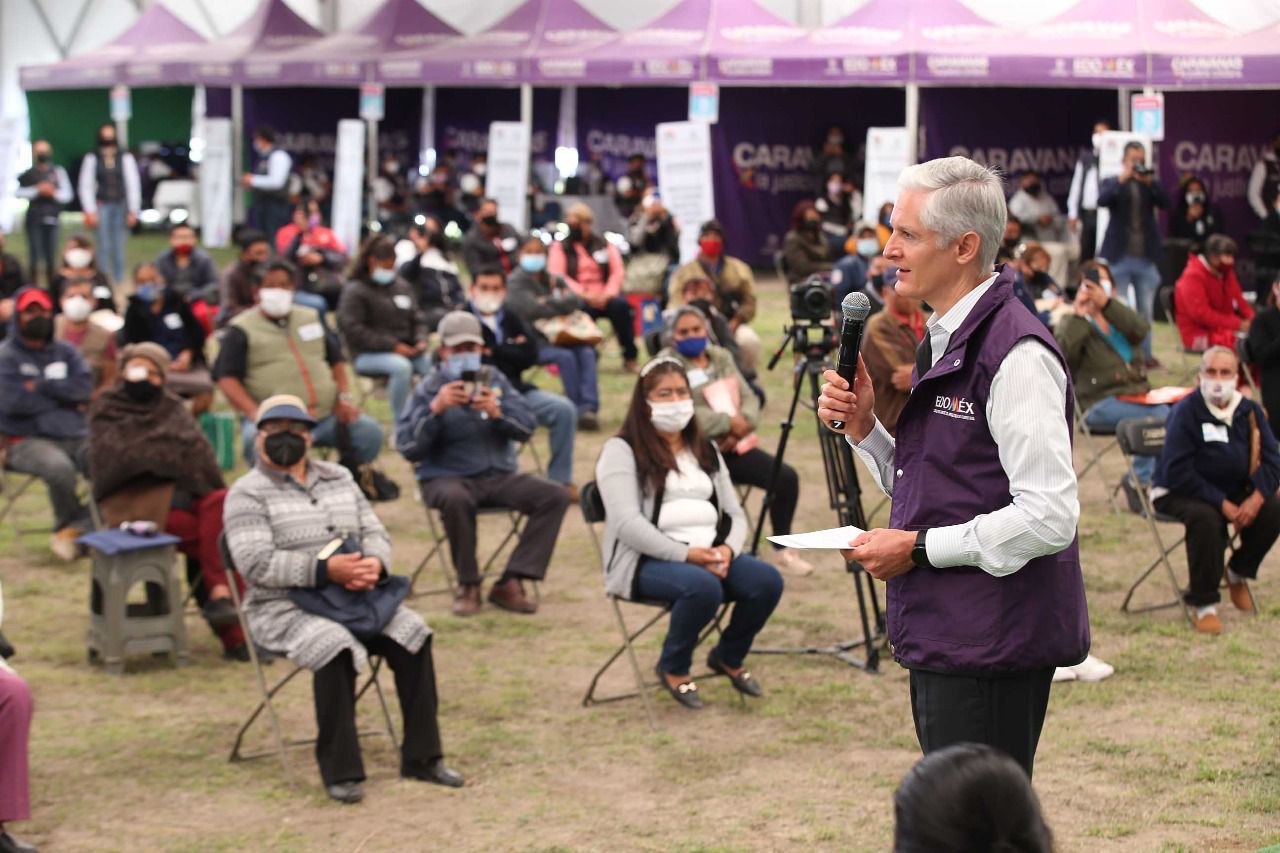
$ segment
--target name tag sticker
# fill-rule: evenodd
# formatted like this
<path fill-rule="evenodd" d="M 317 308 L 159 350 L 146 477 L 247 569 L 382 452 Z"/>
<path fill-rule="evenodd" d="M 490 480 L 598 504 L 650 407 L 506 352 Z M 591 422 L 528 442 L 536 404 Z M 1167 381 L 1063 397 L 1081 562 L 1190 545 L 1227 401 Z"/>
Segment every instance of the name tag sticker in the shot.
<path fill-rule="evenodd" d="M 66 379 L 68 374 L 67 366 L 66 362 L 59 361 L 50 363 L 44 367 L 44 377 L 48 380 L 57 381 Z"/>
<path fill-rule="evenodd" d="M 163 322 L 166 327 L 171 330 L 179 330 L 182 326 L 182 321 L 180 316 L 175 313 L 171 313 L 164 315 Z"/>
<path fill-rule="evenodd" d="M 298 330 L 298 335 L 301 340 L 305 342 L 310 342 L 323 337 L 324 333 L 323 326 L 318 322 L 313 322 L 301 326 Z"/>
<path fill-rule="evenodd" d="M 693 368 L 687 372 L 688 381 L 691 388 L 696 388 L 708 382 L 709 378 L 707 373 L 704 369 L 698 368 Z"/>
<path fill-rule="evenodd" d="M 509 253 L 514 251 L 518 246 L 518 240 L 514 237 L 506 237 L 501 244 L 503 250 Z"/>
<path fill-rule="evenodd" d="M 408 295 L 402 294 L 393 295 L 393 301 L 397 308 L 404 310 L 409 310 L 411 307 L 411 299 Z"/>
<path fill-rule="evenodd" d="M 1217 424 L 1202 423 L 1203 438 L 1206 443 L 1211 442 L 1219 442 L 1226 443 L 1229 441 L 1227 425 Z"/>
<path fill-rule="evenodd" d="M 41 374 L 40 368 L 34 364 L 24 362 L 19 367 L 19 371 L 21 375 L 29 377 L 39 377 Z"/>

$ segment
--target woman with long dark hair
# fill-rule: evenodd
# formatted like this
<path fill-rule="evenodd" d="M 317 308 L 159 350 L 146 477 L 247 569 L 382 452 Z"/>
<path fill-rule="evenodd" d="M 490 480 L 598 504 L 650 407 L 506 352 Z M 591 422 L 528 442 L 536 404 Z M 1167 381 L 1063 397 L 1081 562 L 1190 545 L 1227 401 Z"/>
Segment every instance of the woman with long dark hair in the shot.
<path fill-rule="evenodd" d="M 783 254 L 788 282 L 792 284 L 804 281 L 811 275 L 829 273 L 834 266 L 830 247 L 822 232 L 822 215 L 811 200 L 803 200 L 794 207 L 790 222 L 790 229 L 784 237 Z"/>
<path fill-rule="evenodd" d="M 735 602 L 732 618 L 706 659 L 711 671 L 726 675 L 737 690 L 749 696 L 762 696 L 761 684 L 742 665 L 755 637 L 769 618 L 782 594 L 783 580 L 774 567 L 752 555 L 742 553 L 748 524 L 718 450 L 699 431 L 685 367 L 676 358 L 658 357 L 642 368 L 621 431 L 605 443 L 596 467 L 597 484 L 606 510 L 605 551 L 605 590 L 624 599 L 671 603 L 670 625 L 656 670 L 663 685 L 677 702 L 688 709 L 702 708 L 697 686 L 689 674 L 697 639 L 725 601 Z"/>

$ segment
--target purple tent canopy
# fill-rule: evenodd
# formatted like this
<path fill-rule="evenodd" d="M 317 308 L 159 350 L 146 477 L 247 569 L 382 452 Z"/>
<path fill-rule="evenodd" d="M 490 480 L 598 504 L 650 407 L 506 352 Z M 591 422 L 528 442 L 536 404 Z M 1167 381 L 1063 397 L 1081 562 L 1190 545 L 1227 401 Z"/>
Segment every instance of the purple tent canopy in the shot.
<path fill-rule="evenodd" d="M 1213 17 L 1188 0 L 1147 0 L 1143 9 L 1144 44 L 1150 54 L 1150 84 L 1162 86 L 1207 86 L 1211 87 L 1261 85 L 1274 85 L 1280 81 L 1280 21 L 1249 31 L 1243 31 L 1226 22 Z"/>
<path fill-rule="evenodd" d="M 190 55 L 198 45 L 206 44 L 206 39 L 161 4 L 156 2 L 122 34 L 104 46 L 57 63 L 22 67 L 20 73 L 21 86 L 28 90 L 71 88 L 106 87 L 122 82 L 138 85 L 167 85 L 173 82 L 158 71 L 166 60 Z"/>
<path fill-rule="evenodd" d="M 792 84 L 903 83 L 909 78 L 909 11 L 906 3 L 869 0 L 851 14 L 830 25 L 811 30 L 800 29 L 760 8 L 753 0 L 741 0 L 726 9 L 719 7 L 709 46 L 709 78 L 725 83 Z"/>
<path fill-rule="evenodd" d="M 377 60 L 391 52 L 405 50 L 436 49 L 462 36 L 460 32 L 427 10 L 416 0 L 388 0 L 353 28 L 328 36 L 277 57 L 280 73 L 272 85 L 325 85 L 357 84 L 374 79 Z"/>
<path fill-rule="evenodd" d="M 376 77 L 389 86 L 421 86 L 425 84 L 512 85 L 524 82 L 526 69 L 525 57 L 540 28 L 548 0 L 526 0 L 510 14 L 481 32 L 454 40 L 438 48 L 418 48 L 395 52 L 378 61 Z"/>
<path fill-rule="evenodd" d="M 602 43 L 575 49 L 546 48 L 536 51 L 531 67 L 532 79 L 540 83 L 642 84 L 663 83 L 684 83 L 699 78 L 711 16 L 711 0 L 683 0 L 667 12 L 644 26 L 616 35 Z"/>

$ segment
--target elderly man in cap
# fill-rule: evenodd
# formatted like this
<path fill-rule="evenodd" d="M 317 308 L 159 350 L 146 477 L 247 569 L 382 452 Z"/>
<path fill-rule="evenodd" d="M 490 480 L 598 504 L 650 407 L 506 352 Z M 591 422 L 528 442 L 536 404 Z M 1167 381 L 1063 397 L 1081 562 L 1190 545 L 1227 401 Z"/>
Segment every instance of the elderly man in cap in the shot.
<path fill-rule="evenodd" d="M 256 467 L 234 484 L 225 502 L 224 527 L 229 554 L 248 585 L 244 608 L 252 636 L 257 643 L 314 672 L 314 694 L 318 728 L 316 754 L 327 795 L 345 804 L 361 801 L 364 774 L 355 721 L 355 678 L 369 666 L 369 654 L 380 655 L 393 670 L 403 718 L 401 776 L 453 787 L 462 787 L 463 777 L 444 764 L 437 719 L 437 700 L 430 630 L 417 614 L 400 603 L 375 635 L 356 635 L 343 624 L 302 606 L 310 598 L 298 592 L 337 586 L 372 597 L 385 596 L 392 561 L 389 535 L 347 470 L 339 465 L 307 458 L 316 422 L 300 398 L 280 394 L 263 400 L 256 414 Z"/>
<path fill-rule="evenodd" d="M 536 605 L 524 592 L 522 581 L 543 579 L 571 496 L 562 487 L 544 478 L 517 472 L 516 445 L 529 439 L 537 423 L 532 409 L 501 371 L 481 364 L 484 341 L 479 321 L 474 314 L 459 311 L 447 314 L 440 322 L 440 366 L 422 380 L 397 419 L 396 446 L 414 466 L 425 504 L 441 512 L 452 559 L 459 578 L 452 611 L 459 616 L 474 615 L 481 607 L 479 566 L 476 557 L 478 507 L 512 508 L 528 518 L 501 578 L 489 592 L 490 603 L 516 613 L 535 613 Z"/>
<path fill-rule="evenodd" d="M 87 509 L 77 496 L 77 473 L 85 470 L 84 450 L 87 428 L 83 408 L 92 395 L 93 385 L 91 370 L 73 345 L 53 339 L 53 302 L 46 291 L 27 287 L 16 294 L 11 332 L 0 346 L 0 454 L 7 469 L 34 475 L 46 483 L 54 514 L 54 531 L 50 550 L 63 561 L 75 560 L 81 552 L 74 540 L 91 525 Z"/>

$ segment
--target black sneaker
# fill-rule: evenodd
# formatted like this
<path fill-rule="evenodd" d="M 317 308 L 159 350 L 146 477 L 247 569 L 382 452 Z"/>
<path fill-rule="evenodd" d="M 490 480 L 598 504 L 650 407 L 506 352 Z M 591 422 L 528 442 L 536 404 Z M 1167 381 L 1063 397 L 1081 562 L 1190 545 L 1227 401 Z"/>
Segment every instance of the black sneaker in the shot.
<path fill-rule="evenodd" d="M 244 663 L 249 663 L 251 659 L 247 644 L 242 644 L 231 649 L 224 650 L 223 656 L 226 660 Z M 260 646 L 255 646 L 256 653 L 261 664 L 266 665 L 272 664 L 278 655 Z"/>
<path fill-rule="evenodd" d="M 209 625 L 216 628 L 233 626 L 239 624 L 239 619 L 235 606 L 229 597 L 208 600 L 202 607 L 202 615 Z"/>
<path fill-rule="evenodd" d="M 1134 483 L 1131 477 L 1126 474 L 1122 479 L 1120 485 L 1124 492 L 1129 509 L 1135 514 L 1145 517 L 1146 513 L 1145 505 L 1139 490 L 1142 487 Z"/>

